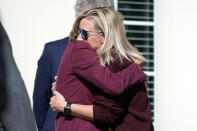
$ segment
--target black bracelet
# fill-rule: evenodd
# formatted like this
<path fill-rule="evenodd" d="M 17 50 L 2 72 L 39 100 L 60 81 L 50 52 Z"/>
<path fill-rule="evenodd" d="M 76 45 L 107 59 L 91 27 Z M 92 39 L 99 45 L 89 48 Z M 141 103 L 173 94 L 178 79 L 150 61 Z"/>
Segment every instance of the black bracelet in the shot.
<path fill-rule="evenodd" d="M 70 115 L 71 111 L 71 105 L 72 103 L 71 102 L 67 102 L 66 106 L 64 108 L 64 114 L 68 116 Z"/>

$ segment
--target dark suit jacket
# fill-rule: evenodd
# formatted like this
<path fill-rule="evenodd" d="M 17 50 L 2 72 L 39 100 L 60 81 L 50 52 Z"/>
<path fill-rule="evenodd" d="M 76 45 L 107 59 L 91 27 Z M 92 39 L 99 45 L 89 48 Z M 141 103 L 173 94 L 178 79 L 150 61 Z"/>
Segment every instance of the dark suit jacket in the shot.
<path fill-rule="evenodd" d="M 53 81 L 54 83 L 54 76 L 58 74 L 57 73 L 61 59 L 61 58 L 66 47 L 69 41 L 68 37 L 65 38 L 60 40 L 59 40 L 47 43 L 44 48 L 43 52 L 38 62 L 38 66 L 36 75 L 35 82 L 33 97 L 33 108 L 36 121 L 37 125 L 39 131 L 54 131 L 54 122 L 56 113 L 52 111 L 52 110 L 49 104 L 50 100 L 51 95 L 52 97 L 51 86 Z"/>
<path fill-rule="evenodd" d="M 15 61 L 13 57 L 11 46 L 9 39 L 3 27 L 0 22 L 0 127 L 1 125 L 0 130 L 13 131 L 36 131 L 36 128 L 33 114 L 30 103 L 29 97 L 26 90 L 24 83 L 21 77 L 21 75 L 16 65 Z"/>

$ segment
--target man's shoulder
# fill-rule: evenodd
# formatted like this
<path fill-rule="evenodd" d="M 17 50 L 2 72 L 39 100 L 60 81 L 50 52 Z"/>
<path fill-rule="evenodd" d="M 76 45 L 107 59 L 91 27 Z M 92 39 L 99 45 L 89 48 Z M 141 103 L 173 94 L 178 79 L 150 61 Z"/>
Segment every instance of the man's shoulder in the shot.
<path fill-rule="evenodd" d="M 65 37 L 65 38 L 53 41 L 48 42 L 45 44 L 45 48 L 53 48 L 51 49 L 58 48 L 63 48 L 67 46 L 69 42 L 69 37 Z"/>
<path fill-rule="evenodd" d="M 42 55 L 43 57 L 43 55 L 46 56 L 52 56 L 50 55 L 54 56 L 52 55 L 58 56 L 62 56 L 63 53 L 67 47 L 67 46 L 69 42 L 69 37 L 65 37 L 65 38 L 58 40 L 49 42 L 44 45 L 44 49 Z"/>

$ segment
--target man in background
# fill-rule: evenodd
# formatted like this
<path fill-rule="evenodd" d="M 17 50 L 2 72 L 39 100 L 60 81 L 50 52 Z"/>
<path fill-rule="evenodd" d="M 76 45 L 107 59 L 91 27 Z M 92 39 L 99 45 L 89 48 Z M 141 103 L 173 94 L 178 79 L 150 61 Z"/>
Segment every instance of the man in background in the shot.
<path fill-rule="evenodd" d="M 23 81 L 20 73 L 13 57 L 11 45 L 9 39 L 0 21 L 0 131 L 36 131 L 35 121 L 31 107 L 30 101 Z"/>
<path fill-rule="evenodd" d="M 55 130 L 54 126 L 54 122 L 56 113 L 52 110 L 49 104 L 51 96 L 52 96 L 52 92 L 51 90 L 52 84 L 55 80 L 54 78 L 57 74 L 58 69 L 60 64 L 60 61 L 64 51 L 67 46 L 69 41 L 69 40 L 68 36 L 66 38 L 45 44 L 43 52 L 38 62 L 38 66 L 36 75 L 35 82 L 33 97 L 33 108 L 36 121 L 38 129 L 38 131 L 53 131 Z M 78 16 L 85 11 L 89 9 L 100 7 L 108 7 L 114 10 L 113 0 L 77 0 L 75 5 L 75 9 L 76 17 Z"/>

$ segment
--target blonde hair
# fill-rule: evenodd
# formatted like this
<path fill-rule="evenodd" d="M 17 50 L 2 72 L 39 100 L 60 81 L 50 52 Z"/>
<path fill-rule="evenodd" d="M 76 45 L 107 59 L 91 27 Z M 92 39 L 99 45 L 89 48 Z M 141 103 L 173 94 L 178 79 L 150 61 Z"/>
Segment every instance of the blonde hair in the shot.
<path fill-rule="evenodd" d="M 104 43 L 102 45 L 97 51 L 98 56 L 100 61 L 100 64 L 104 66 L 109 65 L 114 59 L 114 53 L 120 60 L 122 64 L 124 58 L 130 61 L 134 61 L 136 64 L 141 65 L 145 60 L 145 58 L 129 43 L 126 37 L 125 29 L 123 23 L 118 16 L 118 14 L 108 8 L 103 7 L 105 8 L 99 8 L 91 9 L 85 12 L 77 18 L 73 26 L 73 28 L 70 34 L 70 40 L 72 41 L 76 41 L 78 34 L 77 32 L 79 28 L 80 21 L 84 18 L 86 18 L 92 20 L 95 25 L 95 29 L 96 29 L 103 32 L 105 39 Z"/>

